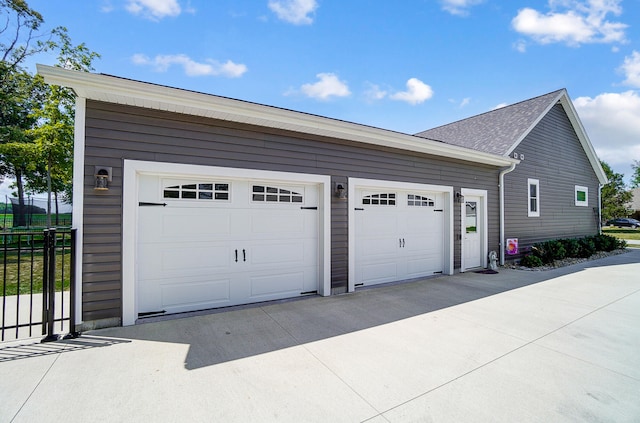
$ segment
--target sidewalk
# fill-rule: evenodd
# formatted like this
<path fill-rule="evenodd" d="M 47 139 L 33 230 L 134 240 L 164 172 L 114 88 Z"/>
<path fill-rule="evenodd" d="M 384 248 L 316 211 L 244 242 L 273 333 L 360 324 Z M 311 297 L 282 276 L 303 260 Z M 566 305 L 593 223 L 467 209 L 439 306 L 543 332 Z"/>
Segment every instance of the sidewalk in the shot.
<path fill-rule="evenodd" d="M 380 422 L 432 421 L 437 422 L 559 422 L 594 421 L 639 422 L 640 416 L 640 249 L 625 254 L 545 272 L 501 269 L 498 275 L 467 273 L 363 290 L 353 294 L 329 297 L 318 297 L 87 333 L 78 339 L 45 344 L 28 341 L 0 344 L 0 422 L 150 421 L 163 422 L 259 421 Z"/>

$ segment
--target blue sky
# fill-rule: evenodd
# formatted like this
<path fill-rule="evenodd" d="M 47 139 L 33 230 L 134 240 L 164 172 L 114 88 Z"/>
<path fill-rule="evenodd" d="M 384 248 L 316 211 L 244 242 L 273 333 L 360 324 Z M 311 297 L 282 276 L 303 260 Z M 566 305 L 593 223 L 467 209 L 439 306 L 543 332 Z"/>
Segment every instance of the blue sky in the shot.
<path fill-rule="evenodd" d="M 94 64 L 98 72 L 261 103 L 409 133 L 413 133 L 566 87 L 600 157 L 629 178 L 633 159 L 640 159 L 640 0 L 411 0 L 393 1 L 373 0 L 28 0 L 29 5 L 43 15 L 46 27 L 66 26 L 74 43 L 83 43 L 103 56 Z M 34 62 L 53 64 L 56 58 L 41 54 Z"/>

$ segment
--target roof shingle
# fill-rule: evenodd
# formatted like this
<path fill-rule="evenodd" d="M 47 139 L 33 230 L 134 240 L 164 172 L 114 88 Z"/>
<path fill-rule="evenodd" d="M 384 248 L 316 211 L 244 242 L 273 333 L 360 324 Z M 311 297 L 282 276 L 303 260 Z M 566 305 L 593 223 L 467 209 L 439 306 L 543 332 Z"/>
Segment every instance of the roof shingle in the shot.
<path fill-rule="evenodd" d="M 566 90 L 562 89 L 550 93 L 455 122 L 421 132 L 415 135 L 424 138 L 479 151 L 503 156 L 508 154 L 512 146 L 519 142 L 522 138 L 543 115 L 549 109 L 555 104 Z"/>

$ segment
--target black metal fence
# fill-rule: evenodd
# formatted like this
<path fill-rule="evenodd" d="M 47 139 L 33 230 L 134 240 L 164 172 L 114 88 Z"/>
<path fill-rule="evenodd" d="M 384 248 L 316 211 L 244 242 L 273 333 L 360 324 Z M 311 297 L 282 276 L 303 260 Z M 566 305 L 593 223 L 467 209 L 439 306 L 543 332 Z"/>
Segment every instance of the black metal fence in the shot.
<path fill-rule="evenodd" d="M 64 230 L 48 229 L 43 231 L 22 233 L 8 232 L 0 232 L 1 241 L 0 260 L 0 285 L 0 341 L 45 335 L 43 342 L 58 339 L 59 334 L 66 333 L 76 337 L 75 322 L 75 230 Z"/>

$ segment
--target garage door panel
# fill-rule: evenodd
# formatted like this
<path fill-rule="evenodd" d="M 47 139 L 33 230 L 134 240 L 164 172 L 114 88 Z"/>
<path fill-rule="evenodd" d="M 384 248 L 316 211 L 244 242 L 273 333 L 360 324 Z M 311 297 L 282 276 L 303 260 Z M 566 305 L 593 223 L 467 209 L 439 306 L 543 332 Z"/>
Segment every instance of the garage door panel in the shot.
<path fill-rule="evenodd" d="M 258 245 L 251 248 L 249 260 L 253 265 L 258 265 L 262 267 L 267 266 L 278 266 L 303 262 L 305 255 L 305 242 L 290 242 L 288 243 L 272 244 Z"/>
<path fill-rule="evenodd" d="M 376 212 L 375 208 L 371 208 L 357 212 L 360 222 L 360 223 L 356 228 L 356 236 L 386 235 L 395 237 L 398 232 L 398 223 L 396 213 L 382 212 Z M 368 212 L 373 211 L 374 213 Z"/>
<path fill-rule="evenodd" d="M 159 213 L 160 209 L 155 207 L 141 208 L 139 219 L 139 231 L 145 234 L 144 241 L 150 243 L 170 241 L 174 242 L 184 240 L 190 241 L 208 239 L 215 236 L 229 236 L 232 225 L 232 210 L 224 210 L 214 209 L 203 216 L 202 210 L 199 211 L 200 215 L 196 213 L 189 213 L 182 208 L 174 206 L 161 211 L 164 213 Z"/>
<path fill-rule="evenodd" d="M 181 281 L 173 283 L 160 283 L 160 289 L 163 309 L 169 313 L 190 310 L 194 310 L 215 307 L 216 305 L 229 303 L 230 297 L 230 291 L 231 279 L 213 279 L 215 280 L 185 282 Z"/>
<path fill-rule="evenodd" d="M 299 209 L 297 210 L 263 210 L 258 214 L 251 216 L 251 230 L 252 234 L 277 234 L 281 235 L 298 234 L 305 234 L 305 213 Z"/>
<path fill-rule="evenodd" d="M 386 255 L 392 255 L 398 252 L 399 238 L 394 237 L 368 237 L 364 240 L 359 240 L 356 242 L 356 246 L 362 253 L 364 257 L 371 258 L 375 256 Z"/>
<path fill-rule="evenodd" d="M 381 262 L 363 263 L 356 275 L 356 282 L 360 283 L 361 282 L 378 283 L 397 280 L 398 270 L 398 264 L 395 260 L 382 263 Z"/>
<path fill-rule="evenodd" d="M 151 244 L 140 250 L 139 261 L 150 265 L 140 266 L 138 272 L 139 278 L 156 278 L 164 275 L 179 276 L 186 276 L 208 272 L 227 272 L 232 262 L 232 251 L 228 246 L 193 244 L 186 246 L 176 245 L 166 246 Z"/>
<path fill-rule="evenodd" d="M 269 275 L 254 276 L 250 277 L 251 294 L 250 297 L 255 300 L 263 300 L 274 296 L 287 295 L 298 295 L 305 290 L 305 272 L 300 272 L 280 273 Z"/>
<path fill-rule="evenodd" d="M 411 277 L 426 276 L 442 270 L 442 260 L 441 255 L 434 254 L 430 255 L 426 255 L 420 258 L 407 260 L 407 274 Z"/>

